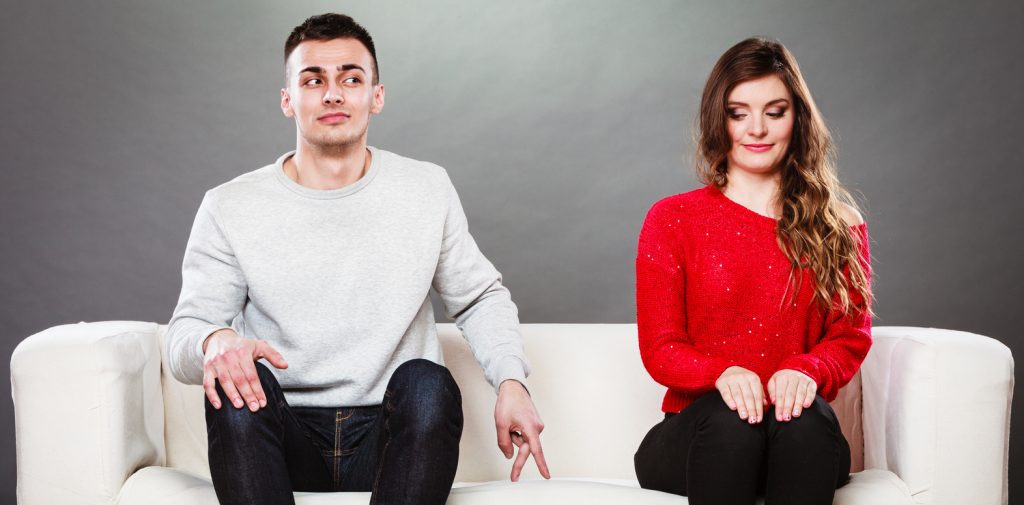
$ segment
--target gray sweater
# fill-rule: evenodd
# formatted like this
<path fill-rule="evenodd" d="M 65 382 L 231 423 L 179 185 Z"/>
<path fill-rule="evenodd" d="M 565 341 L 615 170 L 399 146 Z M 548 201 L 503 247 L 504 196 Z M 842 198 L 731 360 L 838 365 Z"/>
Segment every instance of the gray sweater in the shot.
<path fill-rule="evenodd" d="M 507 378 L 525 382 L 528 371 L 519 334 L 517 309 L 494 266 L 485 258 L 468 231 L 467 220 L 454 187 L 443 168 L 370 147 L 373 159 L 365 175 L 357 182 L 337 190 L 314 190 L 295 183 L 283 171 L 283 163 L 292 153 L 285 154 L 273 164 L 241 176 L 207 192 L 198 211 L 183 259 L 181 294 L 167 331 L 167 356 L 173 376 L 184 383 L 201 384 L 203 372 L 202 341 L 215 330 L 231 327 L 244 337 L 266 340 L 286 358 L 288 370 L 273 369 L 291 406 L 362 406 L 382 403 L 385 387 L 393 371 L 408 359 L 423 358 L 443 364 L 428 292 L 432 286 L 439 294 L 447 314 L 465 334 L 490 383 L 496 387 Z"/>

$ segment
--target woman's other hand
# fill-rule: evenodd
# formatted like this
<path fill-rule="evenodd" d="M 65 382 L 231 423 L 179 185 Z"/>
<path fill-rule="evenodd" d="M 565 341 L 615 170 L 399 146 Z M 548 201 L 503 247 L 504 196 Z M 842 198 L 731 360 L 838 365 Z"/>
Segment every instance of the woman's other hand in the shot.
<path fill-rule="evenodd" d="M 767 389 L 771 402 L 775 407 L 776 419 L 781 422 L 789 421 L 794 417 L 799 417 L 803 409 L 809 407 L 813 402 L 817 388 L 816 382 L 808 376 L 798 371 L 790 369 L 783 369 L 776 372 L 767 383 Z"/>
<path fill-rule="evenodd" d="M 730 409 L 738 412 L 740 418 L 746 420 L 751 424 L 756 424 L 763 420 L 764 409 L 767 403 L 765 399 L 760 378 L 756 373 L 738 366 L 731 366 L 724 371 L 715 382 L 715 386 Z"/>

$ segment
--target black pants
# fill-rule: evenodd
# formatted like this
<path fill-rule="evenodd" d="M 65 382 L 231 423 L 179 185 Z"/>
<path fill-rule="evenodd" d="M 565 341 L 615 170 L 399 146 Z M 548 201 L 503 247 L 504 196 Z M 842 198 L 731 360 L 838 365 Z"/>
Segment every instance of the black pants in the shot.
<path fill-rule="evenodd" d="M 460 392 L 447 368 L 422 359 L 406 362 L 397 369 L 388 383 L 383 404 L 378 406 L 330 408 L 292 407 L 287 404 L 279 384 L 268 368 L 258 362 L 257 367 L 268 405 L 253 414 L 247 408 L 235 409 L 218 385 L 222 408 L 216 409 L 206 400 L 206 415 L 211 475 L 218 500 L 223 505 L 294 504 L 293 491 L 372 491 L 371 504 L 445 504 L 456 472 L 463 421 Z"/>
<path fill-rule="evenodd" d="M 727 407 L 716 390 L 702 396 L 677 415 L 667 414 L 666 419 L 652 428 L 642 442 L 634 458 L 636 473 L 642 487 L 687 496 L 692 505 L 753 505 L 758 494 L 764 493 L 766 505 L 832 505 L 835 490 L 849 480 L 850 451 L 834 412 L 824 399 L 817 395 L 812 406 L 788 422 L 775 421 L 774 405 L 767 410 L 761 423 L 750 425 Z"/>

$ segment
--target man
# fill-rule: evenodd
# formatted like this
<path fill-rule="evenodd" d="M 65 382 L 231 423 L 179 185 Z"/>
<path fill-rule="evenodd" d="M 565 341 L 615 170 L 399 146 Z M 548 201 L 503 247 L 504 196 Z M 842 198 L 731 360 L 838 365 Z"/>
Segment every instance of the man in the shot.
<path fill-rule="evenodd" d="M 461 393 L 442 361 L 428 291 L 433 287 L 463 332 L 498 395 L 495 416 L 499 447 L 508 459 L 520 447 L 510 475 L 515 482 L 531 453 L 542 475 L 549 477 L 539 438 L 543 426 L 524 385 L 527 372 L 515 308 L 499 274 L 473 241 L 458 197 L 444 169 L 367 146 L 368 118 L 382 111 L 385 96 L 370 35 L 347 15 L 326 14 L 309 18 L 292 32 L 285 45 L 286 87 L 281 90 L 281 110 L 296 123 L 297 148 L 274 163 L 208 191 L 199 209 L 184 257 L 182 291 L 168 330 L 168 357 L 176 379 L 204 385 L 211 475 L 221 504 L 293 504 L 293 491 L 373 491 L 372 503 L 445 503 L 454 477 L 462 428 Z M 275 370 L 254 361 L 265 359 Z"/>

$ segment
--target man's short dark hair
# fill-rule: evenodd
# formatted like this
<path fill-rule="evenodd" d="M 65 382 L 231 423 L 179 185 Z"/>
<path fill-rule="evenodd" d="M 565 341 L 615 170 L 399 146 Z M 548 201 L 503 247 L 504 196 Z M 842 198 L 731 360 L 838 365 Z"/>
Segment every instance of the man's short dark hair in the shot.
<path fill-rule="evenodd" d="M 374 43 L 368 31 L 351 17 L 343 14 L 333 13 L 326 13 L 319 15 L 311 16 L 298 26 L 294 28 L 285 43 L 284 56 L 286 65 L 290 55 L 300 43 L 310 40 L 326 41 L 336 39 L 349 38 L 357 40 L 364 45 L 371 55 L 373 66 L 373 84 L 379 84 L 379 73 Z"/>

